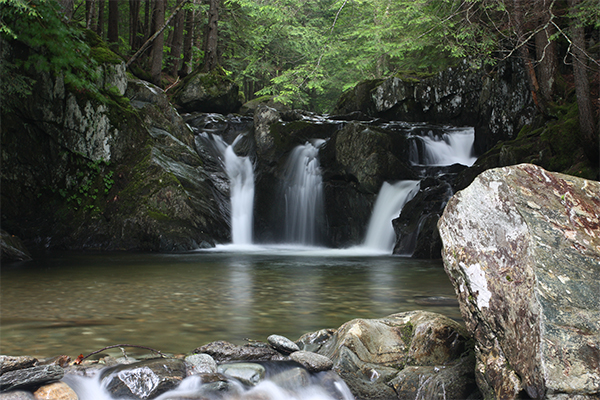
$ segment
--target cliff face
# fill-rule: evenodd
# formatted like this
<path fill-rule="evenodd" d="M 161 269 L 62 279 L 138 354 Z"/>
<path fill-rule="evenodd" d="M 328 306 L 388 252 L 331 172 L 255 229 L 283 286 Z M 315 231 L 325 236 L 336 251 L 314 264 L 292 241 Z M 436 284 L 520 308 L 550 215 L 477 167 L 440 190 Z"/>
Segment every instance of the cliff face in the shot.
<path fill-rule="evenodd" d="M 161 89 L 144 82 L 127 78 L 123 64 L 108 64 L 104 67 L 103 80 L 97 84 L 110 95 L 104 101 L 67 89 L 61 78 L 48 75 L 36 76 L 36 83 L 31 95 L 24 99 L 21 107 L 2 112 L 2 227 L 8 231 L 23 238 L 29 247 L 79 249 L 167 251 L 183 250 L 214 245 L 214 240 L 226 240 L 229 234 L 227 217 L 220 209 L 215 199 L 214 188 L 203 169 L 203 162 L 193 148 L 193 135 L 169 103 Z"/>
<path fill-rule="evenodd" d="M 535 109 L 528 86 L 524 69 L 518 60 L 511 59 L 498 65 L 493 71 L 484 69 L 472 69 L 466 60 L 457 66 L 428 77 L 418 77 L 409 75 L 389 78 L 381 81 L 367 81 L 358 85 L 352 90 L 341 96 L 334 113 L 343 114 L 358 111 L 371 115 L 388 119 L 417 122 L 422 121 L 433 123 L 448 123 L 458 126 L 471 126 L 475 128 L 475 150 L 477 154 L 482 154 L 493 147 L 498 141 L 513 140 L 522 128 L 533 121 Z"/>

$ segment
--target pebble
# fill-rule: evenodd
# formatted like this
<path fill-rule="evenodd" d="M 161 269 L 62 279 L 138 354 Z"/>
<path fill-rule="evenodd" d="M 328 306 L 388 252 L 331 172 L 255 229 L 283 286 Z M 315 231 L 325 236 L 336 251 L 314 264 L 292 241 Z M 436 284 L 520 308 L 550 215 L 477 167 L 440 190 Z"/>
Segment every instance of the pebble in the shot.
<path fill-rule="evenodd" d="M 267 342 L 275 349 L 281 352 L 286 353 L 292 353 L 300 350 L 297 344 L 289 339 L 283 336 L 277 335 L 271 335 L 267 338 Z"/>
<path fill-rule="evenodd" d="M 298 351 L 290 354 L 290 359 L 299 363 L 305 367 L 308 371 L 313 372 L 319 372 L 333 369 L 333 361 L 327 357 L 320 355 L 316 353 L 305 351 Z"/>

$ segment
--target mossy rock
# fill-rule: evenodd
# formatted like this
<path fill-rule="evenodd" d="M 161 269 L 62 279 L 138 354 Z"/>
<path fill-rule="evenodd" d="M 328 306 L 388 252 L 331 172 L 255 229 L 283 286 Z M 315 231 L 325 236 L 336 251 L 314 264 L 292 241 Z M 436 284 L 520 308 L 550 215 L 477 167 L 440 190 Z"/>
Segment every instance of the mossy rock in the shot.
<path fill-rule="evenodd" d="M 239 88 L 221 69 L 215 69 L 207 73 L 203 72 L 195 73 L 185 78 L 175 91 L 173 97 L 173 102 L 182 112 L 213 112 L 225 114 L 237 112 L 241 105 Z"/>

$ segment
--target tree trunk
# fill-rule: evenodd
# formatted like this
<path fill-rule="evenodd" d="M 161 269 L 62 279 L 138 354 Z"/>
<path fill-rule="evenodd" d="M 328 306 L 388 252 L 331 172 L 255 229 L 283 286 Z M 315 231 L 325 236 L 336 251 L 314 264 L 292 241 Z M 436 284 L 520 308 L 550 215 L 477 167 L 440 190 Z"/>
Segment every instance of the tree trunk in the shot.
<path fill-rule="evenodd" d="M 530 0 L 513 0 L 514 9 L 513 16 L 513 27 L 517 36 L 517 41 L 516 46 L 519 46 L 519 52 L 525 64 L 528 80 L 533 101 L 540 112 L 544 112 L 544 108 L 539 95 L 539 86 L 534 66 L 534 61 L 531 55 L 530 44 L 527 39 L 524 16 L 525 12 L 525 5 Z"/>
<path fill-rule="evenodd" d="M 177 75 L 177 71 L 179 70 L 180 61 L 184 37 L 184 20 L 185 14 L 180 12 L 174 19 L 174 25 L 170 56 L 170 64 L 169 73 L 174 76 Z"/>
<path fill-rule="evenodd" d="M 218 14 L 219 0 L 210 0 L 210 3 L 208 15 L 208 21 L 206 29 L 206 33 L 204 47 L 205 56 L 204 59 L 204 71 L 207 72 L 218 66 L 218 57 L 217 53 L 218 37 Z"/>
<path fill-rule="evenodd" d="M 100 37 L 103 37 L 105 21 L 105 1 L 107 0 L 97 0 L 98 2 L 98 22 L 96 32 Z"/>
<path fill-rule="evenodd" d="M 550 102 L 555 90 L 556 76 L 558 68 L 558 55 L 556 42 L 550 38 L 557 32 L 555 26 L 550 23 L 551 15 L 550 10 L 551 0 L 536 0 L 540 14 L 539 25 L 544 28 L 535 35 L 536 53 L 538 64 L 537 69 L 540 85 L 540 91 L 545 101 Z"/>
<path fill-rule="evenodd" d="M 153 41 L 151 55 L 151 77 L 152 81 L 155 85 L 160 86 L 162 66 L 163 56 L 164 34 L 162 30 Z M 164 24 L 165 16 L 165 0 L 155 0 L 154 21 L 153 26 L 160 27 Z"/>
<path fill-rule="evenodd" d="M 186 10 L 185 28 L 185 32 L 186 31 L 183 44 L 183 57 L 179 74 L 180 76 L 184 77 L 188 75 L 192 72 L 193 46 L 194 42 L 194 34 L 195 22 L 194 24 L 195 10 Z"/>
<path fill-rule="evenodd" d="M 67 20 L 71 20 L 73 15 L 74 9 L 74 0 L 60 0 L 60 5 L 61 11 L 64 15 Z"/>
<path fill-rule="evenodd" d="M 129 31 L 129 44 L 131 49 L 135 49 L 139 48 L 142 43 L 142 39 L 138 37 L 139 31 L 139 15 L 141 7 L 141 0 L 129 0 L 129 20 L 130 24 Z"/>
<path fill-rule="evenodd" d="M 119 39 L 119 28 L 118 30 L 119 23 L 119 19 L 118 0 L 109 0 L 108 30 L 107 39 L 109 43 L 118 43 Z"/>
<path fill-rule="evenodd" d="M 94 30 L 95 32 L 95 21 L 97 8 L 95 6 L 95 0 L 86 0 L 85 4 L 86 6 L 86 29 Z"/>
<path fill-rule="evenodd" d="M 576 94 L 579 112 L 579 121 L 582 143 L 588 157 L 592 163 L 597 163 L 600 157 L 599 150 L 599 142 L 598 133 L 595 128 L 594 116 L 591 99 L 590 86 L 587 71 L 588 67 L 586 51 L 585 36 L 584 29 L 580 22 L 574 18 L 571 23 L 572 49 L 574 78 Z M 576 15 L 580 0 L 568 0 L 572 15 Z"/>

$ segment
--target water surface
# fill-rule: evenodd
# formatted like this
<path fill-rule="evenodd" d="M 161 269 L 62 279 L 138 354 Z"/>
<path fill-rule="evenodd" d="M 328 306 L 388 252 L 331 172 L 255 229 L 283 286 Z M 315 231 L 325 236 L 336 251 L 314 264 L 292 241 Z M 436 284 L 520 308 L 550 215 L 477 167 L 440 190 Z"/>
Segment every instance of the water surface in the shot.
<path fill-rule="evenodd" d="M 30 262 L 3 265 L 1 271 L 0 354 L 46 357 L 64 354 L 74 357 L 81 353 L 86 354 L 109 345 L 126 343 L 151 347 L 163 352 L 184 353 L 214 340 L 225 340 L 240 344 L 246 343 L 246 339 L 265 341 L 269 334 L 281 334 L 295 341 L 304 333 L 326 328 L 336 328 L 353 318 L 378 318 L 398 312 L 421 309 L 437 312 L 459 320 L 460 314 L 457 306 L 422 305 L 422 296 L 442 296 L 454 298 L 454 292 L 440 261 L 413 260 L 396 256 L 366 255 L 359 252 L 314 249 L 250 248 L 243 252 L 229 250 L 180 254 L 84 253 L 52 253 Z M 131 355 L 137 350 L 128 349 Z"/>

